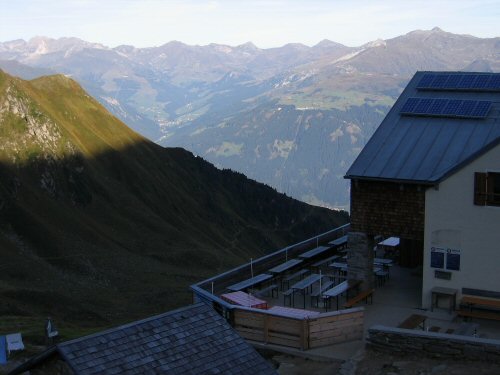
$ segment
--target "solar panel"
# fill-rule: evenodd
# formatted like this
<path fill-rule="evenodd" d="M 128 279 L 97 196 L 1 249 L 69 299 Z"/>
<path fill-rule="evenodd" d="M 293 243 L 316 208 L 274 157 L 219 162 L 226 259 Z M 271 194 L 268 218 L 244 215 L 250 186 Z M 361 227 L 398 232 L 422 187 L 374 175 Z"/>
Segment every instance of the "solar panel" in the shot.
<path fill-rule="evenodd" d="M 408 98 L 401 110 L 401 112 L 406 113 L 412 113 L 415 107 L 418 103 L 421 100 L 417 98 Z"/>
<path fill-rule="evenodd" d="M 491 107 L 492 103 L 493 102 L 487 101 L 478 101 L 477 105 L 472 114 L 472 116 L 477 117 L 486 117 Z"/>
<path fill-rule="evenodd" d="M 452 75 L 448 75 L 448 79 L 445 85 L 445 87 L 456 87 L 461 78 L 461 75 L 454 74 Z"/>
<path fill-rule="evenodd" d="M 476 78 L 476 75 L 470 74 L 466 74 L 468 75 L 462 75 L 461 79 L 458 84 L 457 87 L 457 88 L 464 89 L 472 88 L 473 86 L 473 84 Z"/>
<path fill-rule="evenodd" d="M 443 112 L 444 115 L 453 116 L 455 115 L 461 103 L 461 100 L 449 100 Z"/>
<path fill-rule="evenodd" d="M 474 88 L 483 89 L 487 87 L 487 84 L 491 77 L 491 75 L 478 75 L 473 85 Z"/>
<path fill-rule="evenodd" d="M 420 99 L 419 103 L 416 105 L 415 110 L 414 108 L 415 113 L 419 113 L 424 114 L 429 113 L 429 109 L 433 101 L 433 99 Z"/>
<path fill-rule="evenodd" d="M 400 114 L 405 115 L 441 117 L 476 118 L 485 118 L 490 110 L 492 103 L 491 101 L 465 100 L 434 98 L 408 98 L 401 109 Z"/>
<path fill-rule="evenodd" d="M 443 88 L 449 76 L 450 75 L 446 75 L 442 74 L 444 75 L 437 75 L 434 79 L 431 84 L 431 87 L 436 88 Z"/>
<path fill-rule="evenodd" d="M 478 101 L 474 100 L 463 100 L 458 109 L 456 113 L 457 116 L 470 116 L 472 113 Z"/>
<path fill-rule="evenodd" d="M 418 87 L 430 87 L 430 85 L 436 76 L 435 74 L 424 74 L 419 83 Z"/>
<path fill-rule="evenodd" d="M 477 91 L 500 91 L 500 74 L 489 73 L 445 74 L 436 74 L 429 73 L 424 74 L 417 85 L 417 89 L 422 90 L 454 90 Z"/>
<path fill-rule="evenodd" d="M 429 109 L 430 114 L 441 114 L 443 111 L 448 101 L 447 99 L 434 99 Z"/>
<path fill-rule="evenodd" d="M 498 75 L 491 75 L 491 77 L 486 86 L 487 89 L 496 90 L 500 90 L 500 74 L 496 74 Z"/>

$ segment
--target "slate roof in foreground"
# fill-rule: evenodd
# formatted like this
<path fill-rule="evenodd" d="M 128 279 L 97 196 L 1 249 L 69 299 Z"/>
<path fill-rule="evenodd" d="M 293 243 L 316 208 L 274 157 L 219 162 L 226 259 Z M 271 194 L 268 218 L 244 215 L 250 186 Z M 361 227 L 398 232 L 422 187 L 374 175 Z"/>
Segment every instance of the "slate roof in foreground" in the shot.
<path fill-rule="evenodd" d="M 225 320 L 206 304 L 200 303 L 160 315 L 57 345 L 55 349 L 77 375 L 98 374 L 263 374 L 276 374 L 272 367 L 248 344 L 235 332 Z"/>
<path fill-rule="evenodd" d="M 500 73 L 440 72 L 417 72 L 405 89 L 346 174 L 345 178 L 405 182 L 428 184 L 436 184 L 500 143 Z M 492 102 L 485 117 L 433 115 L 415 115 L 402 113 L 403 107 L 409 98 L 424 99 L 433 99 L 435 103 L 452 100 Z M 432 111 L 440 106 L 427 108 Z"/>

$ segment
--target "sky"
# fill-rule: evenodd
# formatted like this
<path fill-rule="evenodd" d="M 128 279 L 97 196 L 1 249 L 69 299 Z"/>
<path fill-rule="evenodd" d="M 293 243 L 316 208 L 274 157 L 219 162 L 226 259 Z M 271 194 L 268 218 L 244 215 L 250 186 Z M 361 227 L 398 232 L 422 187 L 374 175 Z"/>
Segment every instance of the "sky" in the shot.
<path fill-rule="evenodd" d="M 326 38 L 350 46 L 358 46 L 378 38 L 387 39 L 418 29 L 428 30 L 437 26 L 446 31 L 483 37 L 500 37 L 500 0 L 494 0 L 289 0 L 184 0 L 0 0 L 0 42 L 18 39 L 28 40 L 34 36 L 63 37 L 75 37 L 113 47 L 124 43 L 138 47 L 153 47 L 175 40 L 194 45 L 216 43 L 234 46 L 250 41 L 262 48 L 278 47 L 288 43 L 301 43 L 311 46 Z"/>

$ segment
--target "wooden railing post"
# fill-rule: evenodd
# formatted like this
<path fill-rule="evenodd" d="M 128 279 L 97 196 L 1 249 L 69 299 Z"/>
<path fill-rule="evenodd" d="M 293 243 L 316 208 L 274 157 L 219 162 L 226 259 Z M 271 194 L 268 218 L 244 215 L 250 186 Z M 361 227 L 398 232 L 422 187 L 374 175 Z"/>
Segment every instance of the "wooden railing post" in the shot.
<path fill-rule="evenodd" d="M 264 328 L 263 326 L 264 334 L 264 342 L 267 344 L 269 340 L 269 323 L 270 315 L 268 314 L 263 314 L 264 316 Z"/>
<path fill-rule="evenodd" d="M 309 320 L 305 318 L 302 321 L 300 333 L 300 341 L 301 339 L 300 346 L 301 350 L 305 350 L 309 349 Z"/>

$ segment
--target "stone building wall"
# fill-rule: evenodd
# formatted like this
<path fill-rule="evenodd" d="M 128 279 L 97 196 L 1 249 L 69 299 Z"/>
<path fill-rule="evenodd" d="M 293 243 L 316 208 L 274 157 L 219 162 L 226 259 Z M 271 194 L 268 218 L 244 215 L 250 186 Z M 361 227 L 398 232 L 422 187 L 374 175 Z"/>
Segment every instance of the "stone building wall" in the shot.
<path fill-rule="evenodd" d="M 381 234 L 385 237 L 396 236 L 411 240 L 423 241 L 424 235 L 425 193 L 426 186 L 385 182 L 355 180 L 351 180 L 351 232 L 362 232 L 372 236 Z"/>

